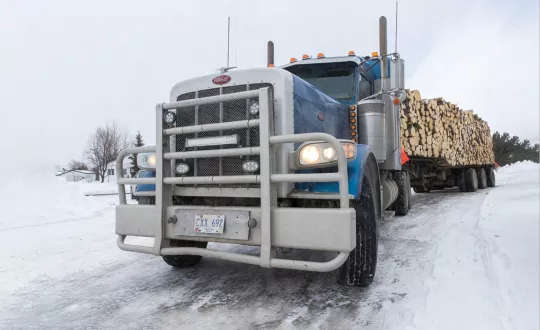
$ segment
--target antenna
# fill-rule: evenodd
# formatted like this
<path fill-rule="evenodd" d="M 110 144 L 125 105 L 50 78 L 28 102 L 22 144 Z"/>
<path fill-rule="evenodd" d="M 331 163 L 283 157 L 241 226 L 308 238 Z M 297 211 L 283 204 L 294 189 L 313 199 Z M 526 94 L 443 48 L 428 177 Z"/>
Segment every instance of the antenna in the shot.
<path fill-rule="evenodd" d="M 230 17 L 228 17 L 228 28 L 227 51 L 227 68 L 229 68 L 229 62 L 230 46 Z"/>
<path fill-rule="evenodd" d="M 235 67 L 231 67 L 229 66 L 230 58 L 230 17 L 228 17 L 228 27 L 227 46 L 227 63 L 226 67 L 222 67 L 218 70 L 222 73 L 224 73 L 231 69 L 236 68 L 236 65 Z"/>
<path fill-rule="evenodd" d="M 397 53 L 397 47 L 398 31 L 398 1 L 396 1 L 396 19 L 395 26 L 396 24 L 395 37 L 395 53 Z"/>

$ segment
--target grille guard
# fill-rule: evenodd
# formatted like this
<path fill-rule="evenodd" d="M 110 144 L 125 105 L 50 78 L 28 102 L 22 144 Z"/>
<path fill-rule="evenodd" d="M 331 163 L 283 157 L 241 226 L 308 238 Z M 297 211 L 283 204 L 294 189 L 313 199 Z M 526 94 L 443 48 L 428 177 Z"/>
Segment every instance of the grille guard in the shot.
<path fill-rule="evenodd" d="M 117 224 L 119 212 L 128 208 L 132 215 L 137 208 L 152 216 L 152 224 L 155 241 L 153 247 L 125 244 L 126 235 L 118 235 L 117 245 L 121 250 L 159 255 L 197 255 L 263 266 L 324 272 L 334 270 L 344 263 L 355 244 L 354 209 L 349 208 L 349 200 L 347 174 L 347 159 L 339 141 L 334 137 L 325 133 L 311 133 L 271 136 L 269 111 L 271 104 L 269 88 L 265 87 L 261 89 L 209 97 L 159 104 L 156 108 L 156 118 L 157 128 L 156 145 L 161 147 L 149 146 L 128 148 L 121 151 L 116 160 L 117 173 L 122 173 L 123 160 L 127 155 L 145 152 L 156 152 L 156 178 L 118 178 L 118 186 L 120 203 L 117 207 Z M 166 209 L 172 207 L 173 185 L 183 185 L 196 184 L 205 185 L 222 183 L 260 183 L 260 256 L 250 256 L 242 254 L 199 248 L 177 247 L 168 247 L 168 240 L 165 236 Z M 339 191 L 340 209 L 347 210 L 352 223 L 347 229 L 350 233 L 350 244 L 345 248 L 341 247 L 338 256 L 327 262 L 312 262 L 272 258 L 272 241 L 271 210 L 277 208 L 277 199 L 274 187 L 276 183 L 289 182 L 339 182 Z M 270 157 L 274 145 L 286 143 L 302 143 L 312 141 L 325 141 L 337 150 L 338 169 L 336 173 L 283 174 L 275 173 Z M 163 113 L 168 110 L 186 107 L 254 98 L 259 98 L 260 119 L 172 128 L 163 128 Z M 244 148 L 215 150 L 207 150 L 171 152 L 168 137 L 172 135 L 224 130 L 225 129 L 254 127 L 259 125 L 260 133 L 259 147 Z M 174 159 L 205 158 L 216 158 L 225 155 L 260 155 L 260 175 L 196 177 L 174 177 Z M 126 205 L 125 184 L 156 184 L 155 205 Z"/>

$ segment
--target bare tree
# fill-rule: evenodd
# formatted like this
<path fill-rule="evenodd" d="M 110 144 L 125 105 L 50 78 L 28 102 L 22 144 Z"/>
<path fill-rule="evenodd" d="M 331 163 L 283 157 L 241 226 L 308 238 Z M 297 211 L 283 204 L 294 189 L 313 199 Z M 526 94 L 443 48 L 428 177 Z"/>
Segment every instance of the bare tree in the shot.
<path fill-rule="evenodd" d="M 69 164 L 68 165 L 68 169 L 71 170 L 88 170 L 88 167 L 84 162 L 75 160 L 71 160 Z"/>
<path fill-rule="evenodd" d="M 88 149 L 86 155 L 94 170 L 97 174 L 103 183 L 107 173 L 107 165 L 111 162 L 115 161 L 120 151 L 129 146 L 128 139 L 128 134 L 124 132 L 114 123 L 103 127 L 98 127 L 93 135 L 91 136 Z"/>

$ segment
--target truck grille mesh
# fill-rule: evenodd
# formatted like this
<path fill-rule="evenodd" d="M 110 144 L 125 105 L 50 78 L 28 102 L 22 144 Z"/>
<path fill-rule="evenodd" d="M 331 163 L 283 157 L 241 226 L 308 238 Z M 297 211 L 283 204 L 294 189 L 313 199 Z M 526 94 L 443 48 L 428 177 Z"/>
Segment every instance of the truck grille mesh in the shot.
<path fill-rule="evenodd" d="M 229 130 L 210 132 L 195 133 L 176 136 L 176 151 L 209 150 L 245 147 L 259 146 L 259 127 L 253 128 Z M 237 121 L 258 118 L 249 115 L 249 106 L 251 102 L 258 101 L 258 97 L 247 100 L 240 100 L 225 102 L 218 104 L 209 104 L 196 107 L 188 107 L 177 109 L 177 127 Z M 217 176 L 246 175 L 242 168 L 243 162 L 247 160 L 255 160 L 259 163 L 259 156 L 250 156 L 236 157 L 209 158 L 178 160 L 175 163 L 187 163 L 190 167 L 190 171 L 184 176 Z M 186 93 L 179 96 L 178 101 L 235 93 L 268 87 L 270 91 L 270 99 L 273 106 L 273 87 L 270 83 L 259 83 L 255 84 L 228 86 Z M 230 145 L 199 147 L 185 147 L 186 139 L 228 135 L 238 134 L 238 144 Z M 204 187 L 245 188 L 258 188 L 259 184 L 218 184 L 214 185 L 204 185 Z M 273 118 L 273 107 L 269 117 Z M 259 174 L 258 172 L 248 174 Z"/>

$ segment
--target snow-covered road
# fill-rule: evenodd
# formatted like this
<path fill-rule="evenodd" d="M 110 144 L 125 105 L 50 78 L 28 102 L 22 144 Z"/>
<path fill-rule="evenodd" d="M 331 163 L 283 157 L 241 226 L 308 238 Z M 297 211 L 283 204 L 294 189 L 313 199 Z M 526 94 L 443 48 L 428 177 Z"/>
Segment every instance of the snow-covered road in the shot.
<path fill-rule="evenodd" d="M 315 273 L 270 269 L 204 258 L 195 268 L 178 270 L 170 268 L 160 258 L 120 251 L 116 246 L 114 231 L 114 196 L 84 197 L 89 206 L 79 213 L 79 200 L 73 194 L 84 196 L 81 191 L 57 182 L 50 182 L 35 191 L 26 210 L 17 208 L 0 221 L 0 329 L 286 329 L 293 328 L 350 329 L 539 329 L 539 166 L 531 164 L 518 164 L 498 172 L 498 187 L 471 193 L 447 190 L 414 196 L 414 209 L 405 217 L 388 217 L 381 226 L 380 255 L 375 283 L 367 289 L 340 287 L 334 273 Z M 44 211 L 50 217 L 33 219 L 31 214 L 42 215 L 39 209 L 52 202 L 56 207 Z M 294 251 L 286 257 L 317 257 Z M 58 209 L 58 203 L 70 196 L 64 210 Z M 2 208 L 14 207 L 3 199 Z M 51 189 L 55 192 L 46 196 L 37 196 Z M 258 253 L 256 248 L 243 249 L 250 253 Z M 223 246 L 224 249 L 240 249 L 235 246 Z"/>

